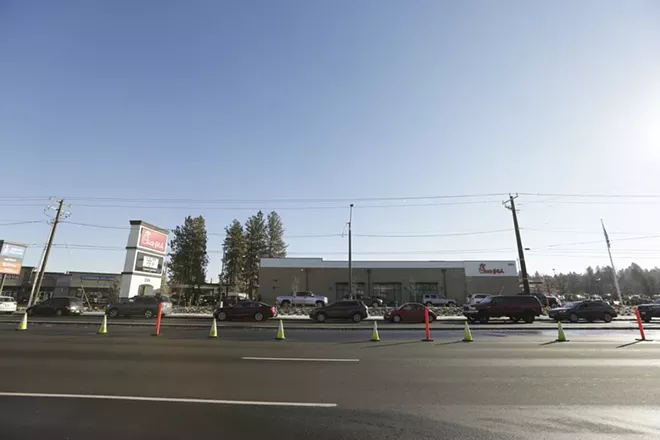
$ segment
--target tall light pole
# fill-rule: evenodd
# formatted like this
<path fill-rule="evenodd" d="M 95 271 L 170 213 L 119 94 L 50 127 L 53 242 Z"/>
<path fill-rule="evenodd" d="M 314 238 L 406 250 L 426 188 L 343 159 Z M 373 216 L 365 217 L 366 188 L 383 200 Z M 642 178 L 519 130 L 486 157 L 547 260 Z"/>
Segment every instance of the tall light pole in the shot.
<path fill-rule="evenodd" d="M 348 229 L 348 261 L 349 291 L 349 296 L 351 299 L 353 295 L 352 286 L 353 282 L 352 271 L 352 218 L 353 204 L 350 204 L 349 216 Z"/>

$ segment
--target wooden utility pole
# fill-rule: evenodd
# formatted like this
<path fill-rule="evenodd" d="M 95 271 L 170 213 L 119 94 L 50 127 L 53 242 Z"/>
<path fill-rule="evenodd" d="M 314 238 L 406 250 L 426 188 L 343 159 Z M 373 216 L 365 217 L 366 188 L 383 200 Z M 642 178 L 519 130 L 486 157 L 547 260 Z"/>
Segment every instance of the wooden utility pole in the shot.
<path fill-rule="evenodd" d="M 528 276 L 524 254 L 524 249 L 522 243 L 514 200 L 519 197 L 517 194 L 514 198 L 511 194 L 508 201 L 503 202 L 504 206 L 512 212 L 514 226 L 517 244 L 518 253 L 520 262 L 520 267 L 522 274 L 523 290 L 526 296 L 531 294 Z"/>
<path fill-rule="evenodd" d="M 59 203 L 56 216 L 53 220 L 52 226 L 46 248 L 44 252 L 43 259 L 38 276 L 33 287 L 33 289 L 28 302 L 28 307 L 32 305 L 32 301 L 39 297 L 39 294 L 49 256 L 57 226 L 63 213 L 62 211 L 64 204 L 63 198 Z"/>

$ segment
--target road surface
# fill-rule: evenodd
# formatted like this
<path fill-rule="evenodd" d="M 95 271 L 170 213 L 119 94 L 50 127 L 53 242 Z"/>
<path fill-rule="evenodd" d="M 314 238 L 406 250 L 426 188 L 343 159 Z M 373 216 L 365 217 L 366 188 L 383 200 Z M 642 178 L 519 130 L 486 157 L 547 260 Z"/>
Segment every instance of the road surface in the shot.
<path fill-rule="evenodd" d="M 274 341 L 272 331 L 225 329 L 216 340 L 197 329 L 167 328 L 159 338 L 150 336 L 151 328 L 120 327 L 101 337 L 84 326 L 41 326 L 29 327 L 27 332 L 16 332 L 5 326 L 0 327 L 0 363 L 4 379 L 0 388 L 0 424 L 3 439 L 186 439 L 190 438 L 273 439 L 307 438 L 332 439 L 625 439 L 660 438 L 660 343 L 635 341 L 636 333 L 628 331 L 568 331 L 570 343 L 554 343 L 554 332 L 479 332 L 474 343 L 461 343 L 459 332 L 440 332 L 433 342 L 421 342 L 413 332 L 385 331 L 379 344 L 368 342 L 369 332 L 289 330 L 285 341 Z M 648 337 L 660 337 L 660 332 L 650 331 Z"/>

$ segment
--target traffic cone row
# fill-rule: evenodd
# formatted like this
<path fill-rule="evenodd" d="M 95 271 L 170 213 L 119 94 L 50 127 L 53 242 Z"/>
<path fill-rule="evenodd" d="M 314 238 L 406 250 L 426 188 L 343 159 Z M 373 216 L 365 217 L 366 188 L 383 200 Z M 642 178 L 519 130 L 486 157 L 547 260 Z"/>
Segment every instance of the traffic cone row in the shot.
<path fill-rule="evenodd" d="M 561 321 L 558 321 L 558 337 L 556 340 L 556 342 L 568 342 L 567 338 L 566 337 L 562 326 Z"/>
<path fill-rule="evenodd" d="M 103 335 L 107 334 L 107 317 L 105 314 L 103 317 L 103 320 L 101 324 L 97 333 L 98 334 Z"/>
<path fill-rule="evenodd" d="M 380 339 L 377 327 L 377 324 L 375 320 L 373 326 L 372 335 L 370 341 L 375 342 L 380 342 Z"/>
<path fill-rule="evenodd" d="M 217 328 L 216 318 L 214 316 L 212 323 L 212 324 L 208 337 L 211 338 L 216 338 L 218 337 Z"/>
<path fill-rule="evenodd" d="M 26 331 L 27 329 L 27 313 L 24 313 L 24 315 L 16 330 L 19 331 Z"/>
<path fill-rule="evenodd" d="M 464 336 L 462 341 L 465 342 L 473 342 L 473 340 L 469 326 L 467 321 L 465 321 L 464 330 Z"/>
<path fill-rule="evenodd" d="M 280 318 L 278 330 L 276 336 L 275 340 L 286 340 L 284 332 L 283 322 Z"/>

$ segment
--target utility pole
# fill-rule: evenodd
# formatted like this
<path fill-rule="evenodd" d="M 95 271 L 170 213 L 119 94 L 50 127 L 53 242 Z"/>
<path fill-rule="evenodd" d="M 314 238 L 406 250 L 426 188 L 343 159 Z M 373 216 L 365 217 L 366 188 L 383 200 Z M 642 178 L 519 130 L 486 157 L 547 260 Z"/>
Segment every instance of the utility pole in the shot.
<path fill-rule="evenodd" d="M 2 274 L 0 278 L 0 295 L 2 295 L 3 290 L 5 282 L 6 275 L 4 274 Z"/>
<path fill-rule="evenodd" d="M 611 252 L 611 244 L 606 230 L 604 224 L 603 220 L 601 218 L 601 224 L 606 242 L 607 246 L 613 274 L 613 279 L 619 300 L 620 304 L 623 305 L 623 302 L 620 287 L 618 282 L 618 278 L 615 266 L 614 267 L 613 258 Z M 600 290 L 600 284 L 599 287 Z"/>
<path fill-rule="evenodd" d="M 503 202 L 503 205 L 512 212 L 514 226 L 521 269 L 522 274 L 523 288 L 525 295 L 530 295 L 530 289 L 529 282 L 526 265 L 524 254 L 524 249 L 522 243 L 514 200 L 519 197 L 517 194 L 514 198 L 511 194 L 508 201 Z M 507 207 L 507 202 L 509 204 Z"/>
<path fill-rule="evenodd" d="M 352 268 L 352 218 L 353 204 L 350 204 L 349 218 L 348 227 L 348 266 L 349 286 L 349 297 L 352 298 L 353 296 L 353 291 L 352 287 L 353 283 Z"/>
<path fill-rule="evenodd" d="M 46 247 L 44 251 L 43 258 L 39 272 L 34 284 L 33 285 L 33 289 L 28 302 L 28 308 L 32 303 L 33 299 L 38 298 L 49 256 L 58 223 L 63 214 L 68 216 L 68 213 L 63 213 L 62 211 L 64 204 L 64 199 L 58 201 L 57 213 L 52 222 L 52 226 Z M 53 209 L 50 205 L 48 208 Z"/>

